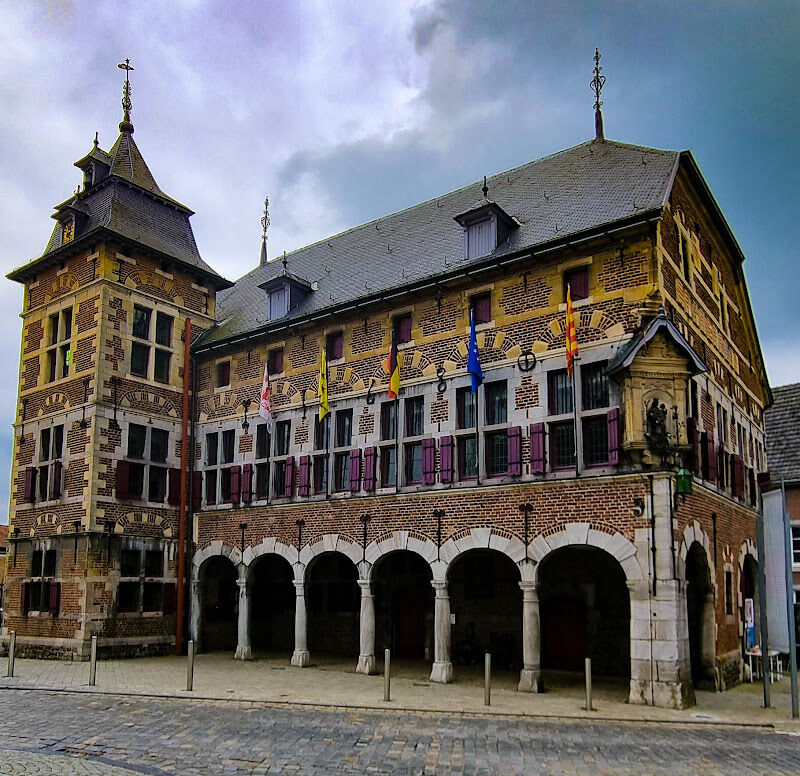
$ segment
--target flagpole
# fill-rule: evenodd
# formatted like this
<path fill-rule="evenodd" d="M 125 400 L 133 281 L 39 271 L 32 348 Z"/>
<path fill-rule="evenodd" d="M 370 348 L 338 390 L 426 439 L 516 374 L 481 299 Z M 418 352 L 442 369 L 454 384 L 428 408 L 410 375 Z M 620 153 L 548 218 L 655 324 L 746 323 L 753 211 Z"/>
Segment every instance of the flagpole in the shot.
<path fill-rule="evenodd" d="M 322 422 L 325 424 L 324 430 L 326 443 L 325 452 L 325 470 L 326 474 L 325 479 L 325 487 L 326 485 L 325 496 L 326 500 L 329 500 L 330 490 L 330 449 L 331 423 L 329 419 L 331 414 L 329 409 Z"/>
<path fill-rule="evenodd" d="M 394 400 L 395 416 L 395 493 L 399 493 L 399 428 L 400 424 L 399 411 L 399 395 L 396 395 Z"/>
<path fill-rule="evenodd" d="M 576 478 L 580 476 L 580 464 L 578 444 L 578 409 L 576 383 L 576 368 L 575 364 L 578 357 L 576 356 L 573 361 L 572 375 L 571 379 L 572 387 L 573 407 L 574 445 L 575 467 Z"/>
<path fill-rule="evenodd" d="M 479 411 L 480 403 L 479 399 L 480 395 L 481 384 L 479 384 L 477 390 L 474 395 L 475 397 L 475 404 L 474 408 L 475 416 L 475 430 L 476 452 L 476 486 L 480 486 L 481 482 L 480 473 L 481 460 L 480 451 L 479 416 Z"/>

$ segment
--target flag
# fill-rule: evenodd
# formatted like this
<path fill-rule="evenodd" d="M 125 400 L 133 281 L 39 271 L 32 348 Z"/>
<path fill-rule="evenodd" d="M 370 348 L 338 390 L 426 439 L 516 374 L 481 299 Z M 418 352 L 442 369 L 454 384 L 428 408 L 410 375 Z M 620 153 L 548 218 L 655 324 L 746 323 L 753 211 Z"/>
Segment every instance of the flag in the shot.
<path fill-rule="evenodd" d="M 318 389 L 317 394 L 320 400 L 319 415 L 320 420 L 324 419 L 329 412 L 328 391 L 327 356 L 324 347 L 321 352 L 321 358 L 318 382 Z"/>
<path fill-rule="evenodd" d="M 388 356 L 384 365 L 389 378 L 388 397 L 397 400 L 400 388 L 400 371 L 395 333 L 393 329 L 390 351 Z"/>
<path fill-rule="evenodd" d="M 474 311 L 471 312 L 470 335 L 468 356 L 467 371 L 471 376 L 472 384 L 472 394 L 477 393 L 479 387 L 482 383 L 484 378 L 480 362 L 479 349 L 477 343 L 477 336 L 474 317 Z"/>
<path fill-rule="evenodd" d="M 574 312 L 572 303 L 570 286 L 568 284 L 567 288 L 566 311 L 566 333 L 565 337 L 566 355 L 566 360 L 567 370 L 570 378 L 572 380 L 574 364 L 574 360 L 578 354 L 578 348 Z"/>
<path fill-rule="evenodd" d="M 271 406 L 269 378 L 268 363 L 265 367 L 262 388 L 260 397 L 259 414 L 266 422 L 268 430 L 272 434 L 273 420 Z"/>

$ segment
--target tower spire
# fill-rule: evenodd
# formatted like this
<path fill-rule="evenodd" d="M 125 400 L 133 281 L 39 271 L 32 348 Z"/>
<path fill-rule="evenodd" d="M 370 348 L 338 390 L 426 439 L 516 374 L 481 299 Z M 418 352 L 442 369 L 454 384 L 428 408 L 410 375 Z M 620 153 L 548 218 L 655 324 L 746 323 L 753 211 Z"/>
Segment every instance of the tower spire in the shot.
<path fill-rule="evenodd" d="M 607 78 L 601 74 L 603 69 L 599 64 L 601 56 L 597 47 L 594 58 L 595 65 L 593 78 L 590 83 L 590 87 L 595 92 L 595 101 L 594 105 L 595 113 L 595 130 L 597 139 L 604 139 L 604 134 L 603 119 L 601 110 L 602 102 L 600 98 L 602 89 Z"/>
<path fill-rule="evenodd" d="M 134 129 L 130 116 L 132 105 L 130 96 L 131 92 L 129 77 L 129 73 L 135 69 L 130 65 L 130 61 L 127 57 L 124 62 L 118 64 L 118 68 L 126 71 L 125 82 L 123 86 L 123 92 L 122 105 L 124 113 L 123 121 L 120 123 L 119 128 L 121 132 L 133 133 Z"/>
<path fill-rule="evenodd" d="M 262 240 L 260 260 L 260 265 L 266 264 L 268 259 L 267 254 L 267 232 L 270 225 L 270 219 L 268 207 L 269 207 L 269 198 L 266 196 L 264 203 L 264 213 L 261 219 L 262 229 Z"/>

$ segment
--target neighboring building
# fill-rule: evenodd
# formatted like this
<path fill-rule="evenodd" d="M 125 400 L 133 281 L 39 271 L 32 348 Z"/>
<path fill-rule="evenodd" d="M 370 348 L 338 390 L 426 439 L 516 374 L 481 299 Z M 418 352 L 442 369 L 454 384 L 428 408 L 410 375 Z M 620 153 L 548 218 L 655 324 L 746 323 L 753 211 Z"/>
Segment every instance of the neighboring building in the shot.
<path fill-rule="evenodd" d="M 579 669 L 590 654 L 596 673 L 629 677 L 631 702 L 671 706 L 689 705 L 695 684 L 721 687 L 741 677 L 743 597 L 754 583 L 756 472 L 763 469 L 763 411 L 771 399 L 742 270 L 743 255 L 690 153 L 664 151 L 605 140 L 600 126 L 593 140 L 348 231 L 257 267 L 232 286 L 201 261 L 191 236 L 187 210 L 159 190 L 134 144 L 127 114 L 120 138 L 108 154 L 96 147 L 80 163 L 85 187 L 56 211 L 57 228 L 45 254 L 9 275 L 26 287 L 11 515 L 18 558 L 9 575 L 8 629 L 16 629 L 20 652 L 86 655 L 91 634 L 98 634 L 102 653 L 162 650 L 174 642 L 180 502 L 189 511 L 190 634 L 203 649 L 226 649 L 247 660 L 255 648 L 282 651 L 301 667 L 319 650 L 348 654 L 361 672 L 373 672 L 382 649 L 431 662 L 431 680 L 447 681 L 489 649 L 497 664 L 519 670 L 519 690 L 540 691 L 543 668 Z M 574 389 L 565 369 L 565 294 L 572 287 L 579 347 Z M 466 372 L 472 312 L 485 381 L 475 396 Z M 400 353 L 399 400 L 388 399 L 386 361 L 393 339 Z M 257 414 L 265 364 L 271 374 L 273 433 Z M 327 353 L 330 415 L 318 420 L 321 353 Z M 190 375 L 184 371 L 182 331 L 190 318 L 193 341 Z M 693 493 L 675 494 L 682 461 L 693 474 Z M 182 489 L 178 460 L 186 450 L 191 473 Z M 193 380 L 191 425 L 182 408 Z"/>

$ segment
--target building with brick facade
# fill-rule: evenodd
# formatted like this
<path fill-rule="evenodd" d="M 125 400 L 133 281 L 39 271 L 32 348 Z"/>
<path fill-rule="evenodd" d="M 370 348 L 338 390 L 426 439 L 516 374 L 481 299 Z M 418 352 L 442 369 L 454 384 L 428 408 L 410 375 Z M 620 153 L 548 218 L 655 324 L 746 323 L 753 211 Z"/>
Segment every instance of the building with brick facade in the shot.
<path fill-rule="evenodd" d="M 98 635 L 101 654 L 153 652 L 180 646 L 184 605 L 188 634 L 203 650 L 222 649 L 246 660 L 259 650 L 280 651 L 302 668 L 320 651 L 349 655 L 360 672 L 376 672 L 385 646 L 401 657 L 427 661 L 432 682 L 457 681 L 459 667 L 492 652 L 496 664 L 518 671 L 520 691 L 541 691 L 544 671 L 578 669 L 590 655 L 596 672 L 629 679 L 631 702 L 675 706 L 691 704 L 694 686 L 724 687 L 742 675 L 742 601 L 755 583 L 756 473 L 764 468 L 763 414 L 770 395 L 742 269 L 744 256 L 691 155 L 605 140 L 600 122 L 595 139 L 336 235 L 259 266 L 231 285 L 201 260 L 192 237 L 188 209 L 161 193 L 136 147 L 128 114 L 109 153 L 96 146 L 77 165 L 84 173 L 83 189 L 56 209 L 56 230 L 44 254 L 8 276 L 26 287 L 11 506 L 12 541 L 18 554 L 9 569 L 5 634 L 15 629 L 20 653 L 86 656 L 90 635 Z M 565 295 L 572 288 L 579 349 L 573 383 L 565 369 Z M 472 315 L 485 382 L 473 393 L 466 368 Z M 396 342 L 402 383 L 397 400 L 388 398 L 386 357 Z M 257 413 L 267 364 L 274 422 L 271 428 Z M 319 421 L 319 378 L 325 352 L 330 414 Z M 176 590 L 185 553 L 186 597 Z"/>

